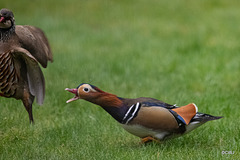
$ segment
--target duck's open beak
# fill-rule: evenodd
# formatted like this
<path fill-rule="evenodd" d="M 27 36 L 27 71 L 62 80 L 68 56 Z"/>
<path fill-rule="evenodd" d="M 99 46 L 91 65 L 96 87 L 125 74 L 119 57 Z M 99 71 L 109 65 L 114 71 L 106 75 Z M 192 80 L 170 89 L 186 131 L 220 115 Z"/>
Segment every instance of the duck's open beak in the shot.
<path fill-rule="evenodd" d="M 65 90 L 70 92 L 74 94 L 75 94 L 75 96 L 67 101 L 65 102 L 68 103 L 69 103 L 76 100 L 80 99 L 79 95 L 78 97 L 78 92 L 76 91 L 79 91 L 75 88 L 76 89 L 72 89 L 66 88 Z"/>

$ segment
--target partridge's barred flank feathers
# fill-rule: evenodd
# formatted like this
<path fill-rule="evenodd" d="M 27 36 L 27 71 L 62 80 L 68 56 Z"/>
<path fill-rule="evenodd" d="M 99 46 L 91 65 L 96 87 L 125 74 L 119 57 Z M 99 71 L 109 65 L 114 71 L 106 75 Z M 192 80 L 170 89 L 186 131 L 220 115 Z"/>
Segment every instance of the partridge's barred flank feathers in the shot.
<path fill-rule="evenodd" d="M 66 88 L 65 90 L 69 91 L 75 95 L 73 98 L 68 100 L 67 103 L 80 99 L 88 101 L 100 106 L 112 116 L 116 120 L 121 124 L 124 129 L 136 136 L 140 137 L 144 143 L 150 141 L 157 141 L 179 136 L 189 132 L 207 122 L 207 121 L 216 120 L 221 118 L 198 112 L 197 106 L 193 103 L 189 104 L 185 106 L 179 107 L 165 103 L 156 99 L 143 97 L 134 99 L 130 99 L 118 97 L 116 95 L 105 92 L 101 90 L 95 86 L 89 84 L 83 83 L 76 88 L 72 89 Z"/>
<path fill-rule="evenodd" d="M 4 8 L 0 10 L 0 96 L 8 98 L 12 97 L 16 99 L 21 99 L 29 115 L 30 122 L 33 122 L 32 108 L 32 104 L 35 97 L 38 104 L 42 104 L 44 100 L 45 92 L 45 82 L 43 74 L 39 65 L 39 62 L 46 69 L 48 61 L 53 61 L 52 54 L 48 41 L 42 30 L 38 28 L 32 26 L 24 25 L 15 25 L 15 20 L 12 11 Z"/>

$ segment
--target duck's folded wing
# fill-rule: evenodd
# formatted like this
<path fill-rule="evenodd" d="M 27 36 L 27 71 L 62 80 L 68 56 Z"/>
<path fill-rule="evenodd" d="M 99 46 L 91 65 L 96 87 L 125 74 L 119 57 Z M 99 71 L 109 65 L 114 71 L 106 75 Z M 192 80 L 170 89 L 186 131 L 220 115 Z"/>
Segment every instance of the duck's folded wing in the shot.
<path fill-rule="evenodd" d="M 134 117 L 130 122 L 129 120 L 129 124 L 138 124 L 148 128 L 150 128 L 154 130 L 163 130 L 170 131 L 175 130 L 179 128 L 178 123 L 175 117 L 169 110 L 163 107 L 155 106 L 148 107 L 144 106 L 141 106 L 137 113 L 135 113 Z"/>
<path fill-rule="evenodd" d="M 42 30 L 36 27 L 25 25 L 16 25 L 16 33 L 18 37 L 22 48 L 24 48 L 29 51 L 32 56 L 41 64 L 44 68 L 47 67 L 47 62 L 50 61 L 52 62 L 53 60 L 52 53 L 47 38 Z"/>
<path fill-rule="evenodd" d="M 30 91 L 32 95 L 36 96 L 36 102 L 41 105 L 42 104 L 43 104 L 45 93 L 45 82 L 43 74 L 37 60 L 26 50 L 22 48 L 15 48 L 12 53 L 15 55 L 13 56 L 17 58 L 21 57 L 25 62 L 27 70 L 27 78 L 29 86 Z"/>
<path fill-rule="evenodd" d="M 169 104 L 164 102 L 157 99 L 145 97 L 141 97 L 134 100 L 138 102 L 139 102 L 145 106 L 146 107 L 156 106 L 163 107 L 168 109 L 172 109 L 177 107 L 174 105 Z"/>
<path fill-rule="evenodd" d="M 178 124 L 182 123 L 180 124 L 188 125 L 193 117 L 196 115 L 197 111 L 197 107 L 196 105 L 192 103 L 185 106 L 179 107 L 172 109 L 168 109 L 164 107 L 156 106 L 149 106 L 143 105 L 138 112 L 136 112 L 134 116 L 131 117 L 135 117 L 137 118 L 133 118 L 133 121 L 139 120 L 139 116 L 141 121 L 141 123 L 147 122 L 147 124 L 153 124 L 155 125 L 151 126 L 153 129 L 153 126 L 158 124 L 160 122 L 164 122 L 165 124 L 169 125 L 170 121 L 171 122 L 174 124 L 178 123 Z"/>

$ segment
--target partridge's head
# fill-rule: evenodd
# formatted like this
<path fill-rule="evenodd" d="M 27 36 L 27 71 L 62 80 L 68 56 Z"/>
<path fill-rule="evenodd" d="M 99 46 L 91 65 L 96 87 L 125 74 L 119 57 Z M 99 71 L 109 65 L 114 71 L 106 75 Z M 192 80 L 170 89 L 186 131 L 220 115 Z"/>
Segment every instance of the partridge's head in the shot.
<path fill-rule="evenodd" d="M 92 99 L 97 99 L 97 98 L 102 95 L 101 94 L 105 93 L 105 92 L 92 85 L 84 83 L 80 84 L 77 88 L 71 89 L 67 88 L 64 90 L 66 90 L 74 94 L 75 94 L 75 96 L 67 101 L 66 103 L 68 103 L 79 99 L 83 99 L 89 101 L 94 100 Z"/>
<path fill-rule="evenodd" d="M 8 9 L 3 8 L 3 9 L 0 10 L 0 28 L 3 29 L 7 29 L 12 27 L 13 25 L 14 27 L 14 20 L 15 22 L 14 17 L 13 12 Z"/>

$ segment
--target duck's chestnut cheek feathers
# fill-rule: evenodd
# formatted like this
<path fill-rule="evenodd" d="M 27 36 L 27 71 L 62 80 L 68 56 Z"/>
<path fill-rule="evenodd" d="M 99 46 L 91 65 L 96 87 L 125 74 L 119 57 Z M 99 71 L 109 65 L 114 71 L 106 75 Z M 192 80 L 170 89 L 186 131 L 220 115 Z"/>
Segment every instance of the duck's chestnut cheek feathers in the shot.
<path fill-rule="evenodd" d="M 83 87 L 79 87 L 77 90 L 79 96 L 84 95 L 85 91 L 84 93 L 84 88 Z"/>
<path fill-rule="evenodd" d="M 77 90 L 79 98 L 80 97 L 84 99 L 84 96 L 86 98 L 90 96 L 92 93 L 96 92 L 96 91 L 87 85 L 82 85 L 84 86 L 80 86 Z"/>

